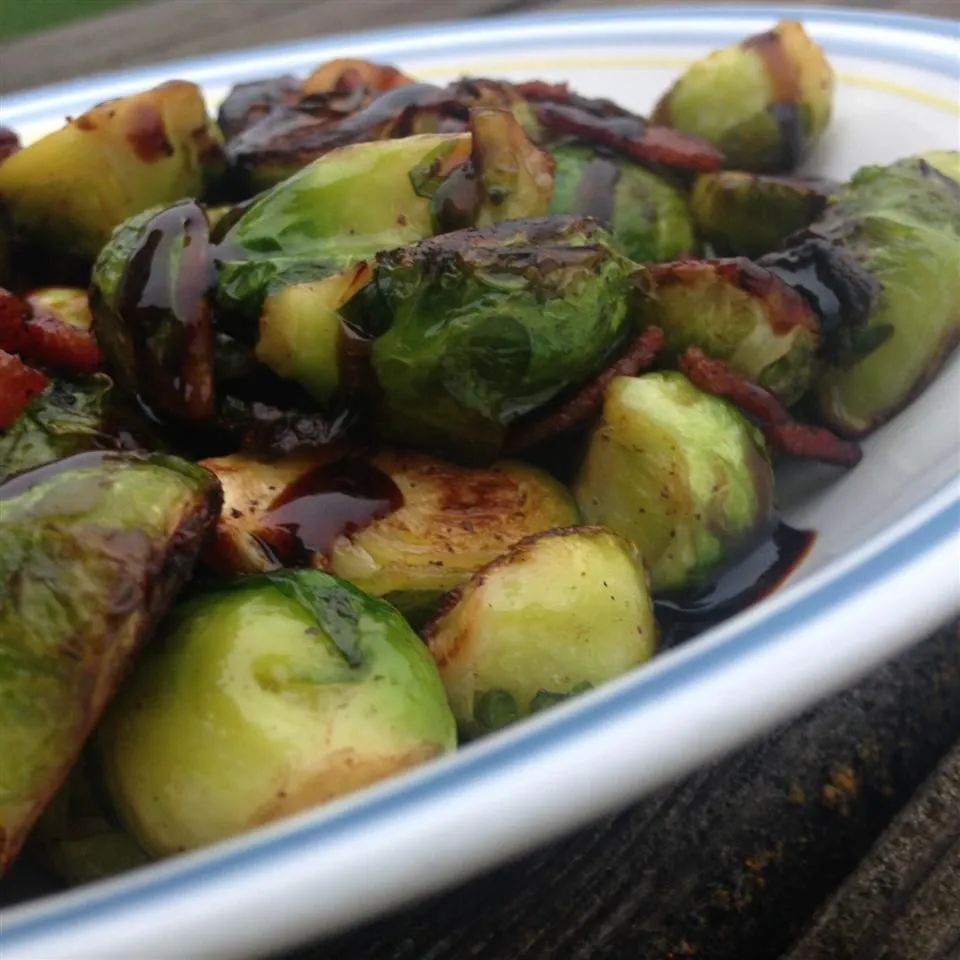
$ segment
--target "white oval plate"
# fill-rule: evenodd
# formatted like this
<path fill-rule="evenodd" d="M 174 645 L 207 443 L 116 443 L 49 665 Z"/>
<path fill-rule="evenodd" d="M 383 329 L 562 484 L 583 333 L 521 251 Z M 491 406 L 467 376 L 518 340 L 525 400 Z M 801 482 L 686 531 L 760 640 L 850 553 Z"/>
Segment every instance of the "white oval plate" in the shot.
<path fill-rule="evenodd" d="M 920 399 L 867 441 L 863 464 L 845 475 L 809 468 L 782 477 L 781 493 L 788 521 L 820 531 L 814 551 L 791 583 L 770 599 L 626 678 L 413 773 L 235 841 L 7 911 L 0 918 L 0 954 L 6 959 L 249 956 L 345 928 L 399 903 L 452 883 L 648 792 L 843 686 L 923 636 L 959 608 L 960 532 L 960 362 L 957 355 Z M 933 148 L 958 148 L 957 78 L 960 71 L 959 25 L 945 20 L 797 7 L 690 7 L 529 16 L 338 37 L 122 72 L 6 97 L 2 121 L 31 139 L 98 101 L 178 76 L 202 82 L 213 103 L 235 82 L 283 72 L 306 72 L 326 58 L 349 55 L 391 62 L 424 79 L 440 81 L 465 73 L 520 78 L 568 79 L 582 93 L 608 96 L 645 113 L 687 61 L 787 18 L 800 19 L 825 48 L 839 75 L 835 120 L 807 169 L 843 179 L 859 166 Z"/>

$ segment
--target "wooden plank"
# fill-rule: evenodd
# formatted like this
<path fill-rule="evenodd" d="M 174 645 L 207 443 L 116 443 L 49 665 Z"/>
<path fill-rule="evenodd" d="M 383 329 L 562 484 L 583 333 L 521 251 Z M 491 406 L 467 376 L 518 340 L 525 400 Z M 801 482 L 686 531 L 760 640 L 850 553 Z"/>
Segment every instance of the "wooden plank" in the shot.
<path fill-rule="evenodd" d="M 868 856 L 815 920 L 810 930 L 784 960 L 953 960 L 960 955 L 960 748 L 958 744 L 885 833 Z"/>
<path fill-rule="evenodd" d="M 433 0 L 427 3 L 420 0 L 154 0 L 0 46 L 0 93 L 23 89 L 96 72 L 202 54 L 348 32 L 423 22 L 427 23 L 530 9 L 540 6 L 539 0 Z"/>
<path fill-rule="evenodd" d="M 788 948 L 820 903 L 853 869 L 889 821 L 960 734 L 960 626 L 955 624 L 859 684 L 755 745 L 669 789 L 536 854 L 380 922 L 297 954 L 299 960 L 530 960 L 548 957 L 566 960 L 770 960 Z M 813 954 L 801 960 L 834 960 L 833 954 Z"/>

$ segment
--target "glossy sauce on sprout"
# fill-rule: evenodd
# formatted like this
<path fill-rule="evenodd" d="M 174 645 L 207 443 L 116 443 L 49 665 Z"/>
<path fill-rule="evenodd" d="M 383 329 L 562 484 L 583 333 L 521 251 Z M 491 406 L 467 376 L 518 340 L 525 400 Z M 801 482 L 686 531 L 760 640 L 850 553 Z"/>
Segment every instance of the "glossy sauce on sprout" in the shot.
<path fill-rule="evenodd" d="M 799 565 L 811 549 L 816 535 L 813 531 L 800 531 L 780 521 L 773 530 L 736 564 L 721 575 L 713 585 L 702 591 L 685 591 L 672 596 L 663 596 L 654 601 L 656 619 L 660 630 L 662 648 L 673 647 L 690 639 L 758 602 L 774 592 Z"/>
<path fill-rule="evenodd" d="M 290 566 L 311 566 L 315 555 L 328 555 L 338 537 L 358 532 L 372 522 L 398 509 L 404 503 L 401 491 L 387 474 L 362 460 L 348 458 L 325 464 L 310 470 L 287 487 L 271 505 L 258 532 L 258 540 L 278 564 Z"/>
<path fill-rule="evenodd" d="M 612 222 L 615 206 L 615 190 L 620 177 L 620 170 L 614 162 L 606 157 L 596 156 L 584 167 L 574 196 L 572 214 L 593 217 L 602 224 L 609 226 Z"/>
<path fill-rule="evenodd" d="M 27 492 L 35 486 L 71 470 L 97 467 L 107 459 L 116 456 L 116 451 L 100 450 L 90 450 L 52 461 L 14 475 L 0 485 L 0 502 L 11 499 Z"/>

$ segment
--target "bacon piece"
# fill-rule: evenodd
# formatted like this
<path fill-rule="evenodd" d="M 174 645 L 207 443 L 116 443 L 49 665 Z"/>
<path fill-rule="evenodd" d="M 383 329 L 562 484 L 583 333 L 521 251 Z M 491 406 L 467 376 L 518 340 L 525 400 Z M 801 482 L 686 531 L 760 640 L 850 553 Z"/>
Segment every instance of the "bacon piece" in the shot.
<path fill-rule="evenodd" d="M 679 363 L 680 368 L 699 389 L 730 400 L 758 425 L 771 447 L 781 454 L 815 460 L 851 468 L 860 461 L 862 454 L 859 444 L 838 437 L 828 429 L 795 421 L 789 412 L 771 392 L 751 382 L 724 361 L 708 357 L 699 347 L 689 347 L 681 357 Z"/>
<path fill-rule="evenodd" d="M 665 127 L 650 124 L 640 117 L 631 115 L 600 117 L 578 107 L 549 103 L 538 105 L 538 118 L 543 125 L 563 133 L 571 134 L 587 142 L 601 145 L 625 154 L 640 163 L 659 164 L 679 169 L 701 172 L 710 172 L 718 169 L 722 161 L 722 154 L 706 140 Z"/>
<path fill-rule="evenodd" d="M 102 367 L 103 357 L 91 330 L 73 326 L 57 317 L 52 311 L 31 305 L 8 291 L 0 288 L 0 349 L 21 355 L 25 360 L 63 372 L 81 375 L 94 372 Z"/>
<path fill-rule="evenodd" d="M 0 162 L 21 149 L 19 138 L 15 131 L 0 125 Z"/>
<path fill-rule="evenodd" d="M 504 453 L 515 453 L 532 447 L 555 435 L 587 422 L 599 414 L 607 386 L 616 376 L 632 376 L 643 370 L 649 369 L 664 343 L 664 333 L 658 326 L 649 326 L 632 341 L 623 355 L 582 388 L 558 409 L 536 420 L 517 425 L 509 433 L 505 442 Z"/>
<path fill-rule="evenodd" d="M 12 426 L 28 403 L 46 388 L 49 382 L 44 374 L 24 364 L 19 357 L 0 349 L 0 429 L 6 429 Z"/>

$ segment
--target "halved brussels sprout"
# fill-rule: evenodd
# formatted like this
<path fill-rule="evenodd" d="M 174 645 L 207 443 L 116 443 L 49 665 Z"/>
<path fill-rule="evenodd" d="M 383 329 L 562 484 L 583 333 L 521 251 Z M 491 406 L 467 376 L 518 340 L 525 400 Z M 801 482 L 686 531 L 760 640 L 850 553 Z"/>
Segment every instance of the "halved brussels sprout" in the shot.
<path fill-rule="evenodd" d="M 102 251 L 95 264 L 91 280 L 91 299 L 96 337 L 107 358 L 108 367 L 124 390 L 137 395 L 156 412 L 187 420 L 209 419 L 214 411 L 214 341 L 209 294 L 214 283 L 213 264 L 206 213 L 195 201 L 185 200 L 165 209 L 146 211 L 122 224 Z"/>
<path fill-rule="evenodd" d="M 128 427 L 137 428 L 136 419 L 121 412 L 112 394 L 112 381 L 103 373 L 81 381 L 54 380 L 46 390 L 32 401 L 10 428 L 0 434 L 0 483 L 12 475 L 86 450 L 130 448 L 136 446 L 135 433 L 129 432 Z"/>
<path fill-rule="evenodd" d="M 217 480 L 206 470 L 173 457 L 87 453 L 20 475 L 0 488 L 0 758 L 0 871 L 13 859 L 30 827 L 62 782 L 135 653 L 190 572 L 199 548 L 220 507 Z"/>
<path fill-rule="evenodd" d="M 462 467 L 414 452 L 381 451 L 368 460 L 331 450 L 265 462 L 238 454 L 203 461 L 220 479 L 224 490 L 224 508 L 207 559 L 222 572 L 258 572 L 275 568 L 279 564 L 321 567 L 351 582 L 373 596 L 383 596 L 406 614 L 417 619 L 434 608 L 443 593 L 457 586 L 516 541 L 531 534 L 577 523 L 578 513 L 570 493 L 546 473 L 520 462 L 502 462 L 480 469 Z"/>
<path fill-rule="evenodd" d="M 400 442 L 443 448 L 475 460 L 492 459 L 501 447 L 508 424 L 548 402 L 568 387 L 579 385 L 597 373 L 629 333 L 634 264 L 612 251 L 607 234 L 589 221 L 551 218 L 527 221 L 511 221 L 485 231 L 460 231 L 377 256 L 374 278 L 367 291 L 373 311 L 388 319 L 376 326 L 387 331 L 373 341 L 370 361 L 379 388 L 380 426 L 386 436 Z"/>
<path fill-rule="evenodd" d="M 885 422 L 923 389 L 960 338 L 960 186 L 922 158 L 910 158 L 885 167 L 867 167 L 858 172 L 810 232 L 828 241 L 864 270 L 875 286 L 875 295 L 860 323 L 849 321 L 839 332 L 816 391 L 821 412 L 829 424 L 846 435 L 861 435 Z"/>
<path fill-rule="evenodd" d="M 653 113 L 652 120 L 707 139 L 723 152 L 728 166 L 751 171 L 780 171 L 794 168 L 820 138 L 832 111 L 833 72 L 821 49 L 808 36 L 799 22 L 784 20 L 769 31 L 717 51 L 693 64 L 660 100 Z"/>
<path fill-rule="evenodd" d="M 430 236 L 434 228 L 430 196 L 445 175 L 468 160 L 472 141 L 468 134 L 411 136 L 400 140 L 356 144 L 329 152 L 254 201 L 226 232 L 216 253 L 220 269 L 218 300 L 223 307 L 248 316 L 257 316 L 264 296 L 273 288 L 293 282 L 320 279 L 376 253 Z"/>
<path fill-rule="evenodd" d="M 150 207 L 202 194 L 206 180 L 220 169 L 222 157 L 217 130 L 208 116 L 201 92 L 192 82 L 172 81 L 142 93 L 101 104 L 0 163 L 0 208 L 6 211 L 17 237 L 41 245 L 56 256 L 69 255 L 90 262 L 109 238 L 113 228 L 131 216 Z"/>
<path fill-rule="evenodd" d="M 678 355 L 691 346 L 698 346 L 710 355 L 725 360 L 750 379 L 772 390 L 786 404 L 792 404 L 804 394 L 813 380 L 820 339 L 818 319 L 807 300 L 771 272 L 743 258 L 722 260 L 686 261 L 652 265 L 648 270 L 652 282 L 646 298 L 641 302 L 640 313 L 644 322 L 662 327 L 667 349 Z"/>
<path fill-rule="evenodd" d="M 721 570 L 755 544 L 773 522 L 773 474 L 761 434 L 730 404 L 698 390 L 680 373 L 664 372 L 615 379 L 606 392 L 602 422 L 591 435 L 588 452 L 573 490 L 584 520 L 604 525 L 636 543 L 650 571 L 654 593 L 706 586 Z"/>
<path fill-rule="evenodd" d="M 452 594 L 438 616 L 425 630 L 428 646 L 437 663 L 454 714 L 463 736 L 475 736 L 492 731 L 564 698 L 611 680 L 648 660 L 655 650 L 657 632 L 642 559 L 633 545 L 603 527 L 579 527 L 547 532 L 521 541 Z"/>
<path fill-rule="evenodd" d="M 699 234 L 720 254 L 754 257 L 778 249 L 790 235 L 813 222 L 822 212 L 835 185 L 822 181 L 792 177 L 767 176 L 734 171 L 724 171 L 699 176 L 692 187 L 690 206 Z"/>
<path fill-rule="evenodd" d="M 435 667 L 421 641 L 393 608 L 320 571 L 284 571 L 241 580 L 181 605 L 167 622 L 163 637 L 147 651 L 106 716 L 97 738 L 107 783 L 117 809 L 135 839 L 147 852 L 162 856 L 208 844 L 327 801 L 450 751 L 455 748 L 455 725 Z"/>
<path fill-rule="evenodd" d="M 550 213 L 593 217 L 609 229 L 625 254 L 638 262 L 670 260 L 697 248 L 689 211 L 683 193 L 664 178 L 625 159 L 605 156 L 588 147 L 567 144 L 551 148 L 550 152 L 556 162 L 555 184 Z"/>
<path fill-rule="evenodd" d="M 268 295 L 264 300 L 255 352 L 257 359 L 283 378 L 296 381 L 323 403 L 329 402 L 343 387 L 343 369 L 350 361 L 343 355 L 354 339 L 339 312 L 373 276 L 370 263 L 362 262 L 323 279 L 293 284 Z"/>

